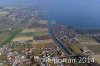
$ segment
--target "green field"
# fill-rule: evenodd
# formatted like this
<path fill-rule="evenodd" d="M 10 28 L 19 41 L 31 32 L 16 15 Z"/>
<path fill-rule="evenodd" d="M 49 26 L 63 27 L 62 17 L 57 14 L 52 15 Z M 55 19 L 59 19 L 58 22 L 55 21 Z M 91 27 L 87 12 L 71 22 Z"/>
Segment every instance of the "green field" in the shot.
<path fill-rule="evenodd" d="M 12 39 L 22 31 L 22 29 L 18 29 L 16 30 L 9 35 L 3 42 L 2 44 L 6 44 L 10 42 Z"/>
<path fill-rule="evenodd" d="M 9 35 L 11 34 L 8 32 L 4 33 L 0 33 L 0 45 L 8 36 Z"/>

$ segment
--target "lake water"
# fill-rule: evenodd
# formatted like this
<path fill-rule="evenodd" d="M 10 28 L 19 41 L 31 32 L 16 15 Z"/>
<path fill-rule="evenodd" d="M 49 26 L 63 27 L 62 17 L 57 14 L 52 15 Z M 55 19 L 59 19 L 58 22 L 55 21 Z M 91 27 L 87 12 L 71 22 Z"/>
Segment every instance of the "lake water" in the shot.
<path fill-rule="evenodd" d="M 49 21 L 53 19 L 56 20 L 57 23 L 69 25 L 82 28 L 87 28 L 100 29 L 100 0 L 0 0 L 0 6 L 14 5 L 29 6 L 41 6 L 39 7 L 43 8 L 44 12 L 44 17 L 49 20 Z"/>

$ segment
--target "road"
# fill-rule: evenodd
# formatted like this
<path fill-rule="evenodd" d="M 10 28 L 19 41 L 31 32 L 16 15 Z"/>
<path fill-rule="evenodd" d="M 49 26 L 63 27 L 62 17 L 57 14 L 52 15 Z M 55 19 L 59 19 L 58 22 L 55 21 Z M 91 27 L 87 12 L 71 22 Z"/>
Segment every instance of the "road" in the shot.
<path fill-rule="evenodd" d="M 54 41 L 60 48 L 61 49 L 62 49 L 65 54 L 68 55 L 75 55 L 73 56 L 77 55 L 75 54 L 71 51 L 70 50 L 70 49 L 65 47 L 63 43 L 60 42 L 58 38 L 54 35 L 52 30 L 49 25 L 48 30 L 50 35 Z"/>
<path fill-rule="evenodd" d="M 79 59 L 80 58 L 75 57 L 78 56 L 72 52 L 69 48 L 64 46 L 64 44 L 60 42 L 58 38 L 54 35 L 52 30 L 50 26 L 50 25 L 49 23 L 48 30 L 48 31 L 50 35 L 59 48 L 67 55 L 67 57 L 76 59 L 78 63 Z M 80 64 L 77 65 L 81 66 L 86 66 L 86 64 L 82 64 L 84 63 Z"/>

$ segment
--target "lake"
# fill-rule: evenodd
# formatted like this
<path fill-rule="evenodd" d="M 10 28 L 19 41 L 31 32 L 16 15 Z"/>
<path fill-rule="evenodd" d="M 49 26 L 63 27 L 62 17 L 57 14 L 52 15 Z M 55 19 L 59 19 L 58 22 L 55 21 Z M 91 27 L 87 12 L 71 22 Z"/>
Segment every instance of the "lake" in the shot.
<path fill-rule="evenodd" d="M 62 24 L 70 25 L 75 27 L 82 28 L 89 28 L 96 29 L 100 29 L 100 0 L 0 0 L 0 6 L 16 5 L 25 6 L 41 6 L 39 7 L 43 8 L 44 12 L 44 17 L 49 20 L 49 21 L 53 19 L 56 20 L 57 23 Z"/>

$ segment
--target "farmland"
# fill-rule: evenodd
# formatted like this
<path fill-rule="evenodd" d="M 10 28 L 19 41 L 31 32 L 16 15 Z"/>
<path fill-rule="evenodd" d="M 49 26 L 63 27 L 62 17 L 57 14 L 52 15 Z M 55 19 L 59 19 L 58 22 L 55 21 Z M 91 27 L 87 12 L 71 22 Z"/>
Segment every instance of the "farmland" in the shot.
<path fill-rule="evenodd" d="M 78 41 L 83 42 L 92 42 L 97 41 L 91 37 L 81 36 L 77 38 L 80 40 Z"/>
<path fill-rule="evenodd" d="M 0 36 L 0 43 L 1 43 L 11 34 L 9 33 L 1 33 Z"/>
<path fill-rule="evenodd" d="M 5 11 L 0 11 L 0 16 L 5 16 L 9 14 L 9 12 Z"/>
<path fill-rule="evenodd" d="M 20 33 L 31 32 L 35 32 L 35 29 L 22 29 L 24 30 Z"/>
<path fill-rule="evenodd" d="M 4 40 L 2 44 L 6 44 L 10 42 L 12 40 L 13 40 L 14 37 L 19 34 L 22 30 L 23 29 L 18 29 L 13 32 Z"/>
<path fill-rule="evenodd" d="M 88 48 L 96 54 L 100 54 L 100 45 L 87 45 Z"/>

